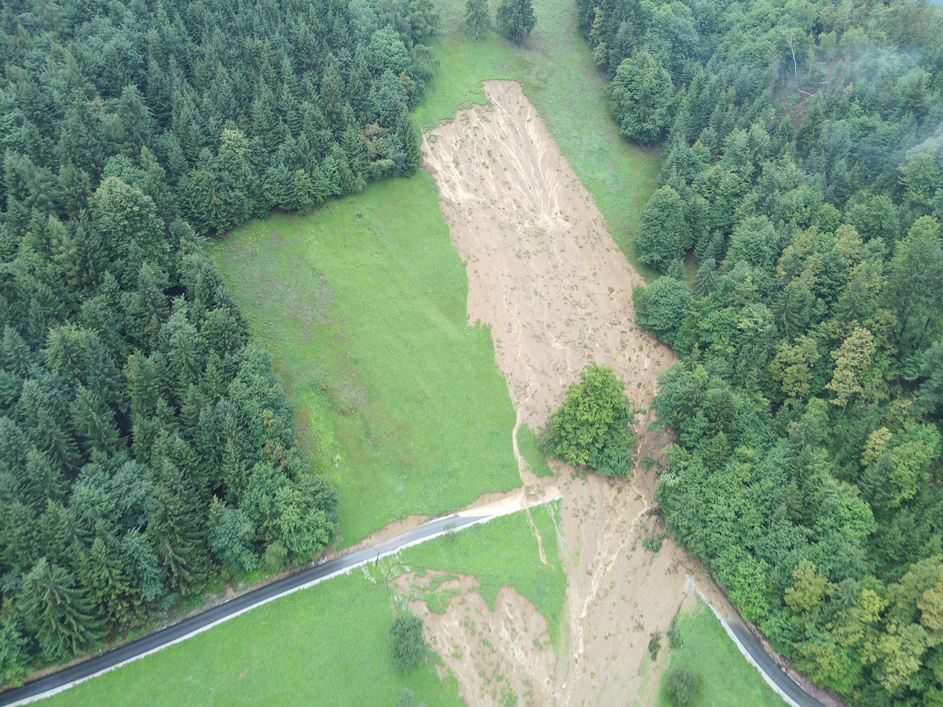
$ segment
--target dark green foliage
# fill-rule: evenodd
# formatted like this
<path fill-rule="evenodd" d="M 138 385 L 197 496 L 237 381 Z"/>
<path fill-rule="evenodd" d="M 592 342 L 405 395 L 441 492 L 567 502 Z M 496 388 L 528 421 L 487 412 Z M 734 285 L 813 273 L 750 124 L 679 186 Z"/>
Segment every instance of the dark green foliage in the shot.
<path fill-rule="evenodd" d="M 644 145 L 651 145 L 659 141 L 669 124 L 674 93 L 670 74 L 647 52 L 642 52 L 621 62 L 608 89 L 610 97 L 610 110 L 620 125 L 622 135 L 628 139 Z"/>
<path fill-rule="evenodd" d="M 691 293 L 686 283 L 671 277 L 666 276 L 656 280 L 651 286 L 637 285 L 633 291 L 633 302 L 636 313 L 636 320 L 640 326 L 651 330 L 661 341 L 674 345 L 688 308 L 691 302 Z"/>
<path fill-rule="evenodd" d="M 35 634 L 44 654 L 52 659 L 67 657 L 85 648 L 102 635 L 100 619 L 96 618 L 86 590 L 77 583 L 74 576 L 63 568 L 49 563 L 43 557 L 24 578 L 21 596 L 21 608 L 27 627 Z"/>
<path fill-rule="evenodd" d="M 686 250 L 694 245 L 689 238 L 690 230 L 685 218 L 685 205 L 680 195 L 671 186 L 664 186 L 656 191 L 643 210 L 641 231 L 632 242 L 640 261 L 663 272 L 670 262 L 683 257 Z"/>
<path fill-rule="evenodd" d="M 669 640 L 669 647 L 672 649 L 678 649 L 684 646 L 683 636 L 682 633 L 675 619 L 667 632 Z"/>
<path fill-rule="evenodd" d="M 652 661 L 657 661 L 658 655 L 661 649 L 661 632 L 655 632 L 650 637 L 648 648 Z"/>
<path fill-rule="evenodd" d="M 570 385 L 563 406 L 551 415 L 547 430 L 549 455 L 576 466 L 589 466 L 606 476 L 628 476 L 631 472 L 632 452 L 636 439 L 630 428 L 636 414 L 630 401 L 624 394 L 625 383 L 617 378 L 610 367 L 591 363 L 581 373 L 581 381 Z"/>
<path fill-rule="evenodd" d="M 811 678 L 859 705 L 933 704 L 943 692 L 937 616 L 943 511 L 941 422 L 943 306 L 939 116 L 943 114 L 942 11 L 923 2 L 860 6 L 846 22 L 830 0 L 807 5 L 805 13 L 783 3 L 726 6 L 683 2 L 661 7 L 629 0 L 598 4 L 578 0 L 579 21 L 598 63 L 612 79 L 610 94 L 621 99 L 646 70 L 668 72 L 675 96 L 668 109 L 662 184 L 645 207 L 634 246 L 640 260 L 669 275 L 633 292 L 637 322 L 674 347 L 683 362 L 663 373 L 653 408 L 677 438 L 656 494 L 672 534 L 704 561 L 745 616 L 757 622 L 778 649 L 790 656 Z M 700 261 L 690 292 L 676 262 L 691 250 Z M 612 112 L 625 129 L 624 106 L 612 101 Z"/>
<path fill-rule="evenodd" d="M 696 704 L 697 698 L 701 690 L 702 680 L 699 674 L 689 667 L 681 667 L 669 674 L 665 683 L 665 694 L 672 707 L 690 707 Z"/>
<path fill-rule="evenodd" d="M 525 38 L 532 31 L 536 24 L 536 18 L 534 13 L 532 0 L 501 0 L 496 11 L 496 24 L 507 37 L 521 46 Z"/>
<path fill-rule="evenodd" d="M 0 479 L 0 679 L 18 681 L 40 655 L 56 661 L 146 622 L 149 611 L 169 609 L 176 598 L 198 593 L 219 572 L 246 573 L 267 557 L 272 568 L 309 560 L 330 543 L 336 528 L 337 495 L 317 472 L 323 460 L 305 458 L 296 446 L 291 410 L 267 353 L 249 343 L 248 326 L 197 234 L 231 228 L 274 207 L 306 211 L 330 196 L 362 189 L 368 180 L 409 173 L 418 166 L 420 138 L 409 118 L 432 74 L 431 52 L 421 41 L 433 31 L 437 17 L 427 1 L 385 7 L 369 2 L 353 8 L 280 2 L 270 6 L 171 2 L 152 6 L 132 3 L 4 5 L 0 13 L 6 43 L 0 40 L 3 166 L 0 194 Z"/>
<path fill-rule="evenodd" d="M 474 28 L 476 41 L 478 41 L 482 30 L 486 32 L 490 26 L 490 13 L 487 0 L 467 0 L 465 8 L 464 19 L 468 28 Z"/>
<path fill-rule="evenodd" d="M 392 643 L 392 653 L 394 661 L 399 669 L 405 673 L 409 673 L 416 669 L 424 659 L 427 648 L 423 633 L 423 620 L 408 610 L 398 614 L 391 625 L 390 632 Z"/>

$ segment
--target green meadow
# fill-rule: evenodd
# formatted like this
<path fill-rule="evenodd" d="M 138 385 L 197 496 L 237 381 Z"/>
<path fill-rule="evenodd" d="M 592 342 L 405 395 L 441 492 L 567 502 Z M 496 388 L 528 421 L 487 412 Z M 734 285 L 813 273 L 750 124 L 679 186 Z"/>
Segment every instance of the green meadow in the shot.
<path fill-rule="evenodd" d="M 708 606 L 699 600 L 695 607 L 679 614 L 676 624 L 681 634 L 683 646 L 668 651 L 669 665 L 661 679 L 657 707 L 675 707 L 667 698 L 665 692 L 666 684 L 673 672 L 686 667 L 700 675 L 702 682 L 701 689 L 694 703 L 694 707 L 712 707 L 716 705 L 724 705 L 728 707 L 786 707 L 786 703 L 766 682 L 755 667 L 747 661 Z"/>
<path fill-rule="evenodd" d="M 505 384 L 496 365 L 489 329 L 466 324 L 467 276 L 439 211 L 436 187 L 423 171 L 410 179 L 388 180 L 368 187 L 363 193 L 327 203 L 309 217 L 280 215 L 247 224 L 213 245 L 211 251 L 257 336 L 273 355 L 290 399 L 297 408 L 301 440 L 329 459 L 327 473 L 340 492 L 341 547 L 348 546 L 391 522 L 411 514 L 437 515 L 468 504 L 485 492 L 510 490 L 521 483 L 510 440 L 516 417 Z"/>
<path fill-rule="evenodd" d="M 77 707 L 213 705 L 345 706 L 362 705 L 393 705 L 406 688 L 414 692 L 417 705 L 454 707 L 462 704 L 455 679 L 440 680 L 435 671 L 436 654 L 412 674 L 404 675 L 394 665 L 388 631 L 396 610 L 394 584 L 385 581 L 391 567 L 406 564 L 413 570 L 435 569 L 476 575 L 482 583 L 481 593 L 493 604 L 499 586 L 510 585 L 537 605 L 549 621 L 551 636 L 559 636 L 566 582 L 557 551 L 556 530 L 556 505 L 531 510 L 533 523 L 540 531 L 547 563 L 540 561 L 537 543 L 524 511 L 410 548 L 396 556 L 274 601 L 187 640 L 91 680 L 45 701 L 45 705 Z"/>

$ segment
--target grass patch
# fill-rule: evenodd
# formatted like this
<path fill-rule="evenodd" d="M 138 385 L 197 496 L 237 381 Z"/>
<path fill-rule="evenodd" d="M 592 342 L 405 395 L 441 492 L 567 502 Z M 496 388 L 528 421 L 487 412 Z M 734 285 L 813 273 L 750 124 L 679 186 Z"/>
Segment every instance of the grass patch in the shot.
<path fill-rule="evenodd" d="M 361 194 L 329 202 L 309 217 L 279 215 L 246 224 L 209 248 L 254 332 L 273 356 L 289 397 L 298 409 L 297 424 L 302 443 L 319 449 L 332 461 L 326 472 L 340 492 L 341 547 L 349 546 L 392 521 L 413 514 L 435 515 L 466 505 L 484 493 L 512 489 L 520 483 L 510 439 L 516 416 L 495 359 L 489 329 L 466 324 L 467 275 L 440 213 L 435 183 L 424 171 L 410 179 L 393 179 L 372 185 Z"/>
<path fill-rule="evenodd" d="M 481 593 L 493 611 L 499 587 L 511 586 L 535 605 L 547 621 L 553 645 L 559 649 L 565 601 L 567 578 L 560 560 L 557 532 L 559 501 L 530 509 L 531 519 L 540 536 L 547 563 L 541 561 L 536 537 L 527 519 L 527 511 L 511 514 L 430 542 L 403 550 L 395 560 L 415 570 L 428 569 L 475 576 L 481 583 Z"/>
<path fill-rule="evenodd" d="M 533 473 L 538 477 L 553 476 L 553 471 L 549 466 L 544 455 L 539 448 L 538 437 L 536 433 L 525 423 L 518 428 L 517 438 L 518 446 L 518 450 Z"/>
<path fill-rule="evenodd" d="M 703 706 L 724 705 L 731 707 L 785 707 L 785 703 L 741 653 L 708 606 L 699 600 L 694 608 L 679 614 L 676 624 L 681 636 L 683 645 L 669 651 L 670 663 L 661 680 L 657 707 L 673 707 L 665 695 L 666 683 L 672 673 L 683 668 L 691 669 L 701 677 L 701 687 L 695 705 Z"/>
<path fill-rule="evenodd" d="M 465 0 L 440 0 L 435 4 L 443 19 L 443 35 L 431 42 L 440 64 L 423 103 L 415 113 L 424 130 L 454 116 L 457 110 L 485 100 L 480 81 L 491 79 L 517 79 L 547 125 L 548 130 L 604 216 L 612 238 L 647 282 L 658 275 L 638 260 L 629 243 L 640 227 L 640 211 L 658 185 L 661 148 L 643 148 L 624 140 L 608 110 L 607 77 L 595 67 L 588 44 L 578 31 L 575 4 L 570 0 L 544 0 L 534 6 L 538 25 L 522 49 L 491 31 L 478 42 L 460 26 Z M 498 2 L 491 1 L 492 17 Z"/>
<path fill-rule="evenodd" d="M 394 617 L 386 584 L 371 581 L 359 570 L 263 606 L 186 641 L 84 683 L 42 703 L 49 706 L 96 707 L 139 705 L 177 707 L 181 705 L 253 705 L 306 706 L 393 705 L 406 688 L 416 693 L 416 704 L 446 707 L 461 706 L 456 680 L 441 681 L 427 664 L 405 676 L 394 666 L 389 629 Z"/>

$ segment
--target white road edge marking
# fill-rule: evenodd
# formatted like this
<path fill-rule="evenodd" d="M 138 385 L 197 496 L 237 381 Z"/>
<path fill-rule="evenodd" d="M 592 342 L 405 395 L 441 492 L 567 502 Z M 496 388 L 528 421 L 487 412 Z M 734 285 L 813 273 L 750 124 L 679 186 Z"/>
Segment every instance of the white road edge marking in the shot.
<path fill-rule="evenodd" d="M 179 643 L 268 603 L 338 576 L 348 573 L 380 558 L 396 554 L 404 549 L 417 545 L 453 532 L 458 532 L 476 525 L 486 523 L 499 517 L 550 503 L 563 498 L 561 494 L 519 509 L 504 510 L 484 516 L 459 528 L 446 528 L 432 535 L 418 539 L 386 551 L 382 551 L 376 556 L 371 556 L 350 566 L 285 591 L 195 630 L 170 642 L 92 674 L 45 692 L 11 703 L 6 707 L 17 707 L 51 697 L 84 682 L 131 663 Z M 437 518 L 431 523 L 452 517 L 474 517 L 474 509 L 452 514 L 443 518 Z"/>
<path fill-rule="evenodd" d="M 786 703 L 792 707 L 802 707 L 786 694 L 767 674 L 756 662 L 732 630 L 729 625 L 707 598 L 696 584 L 693 585 L 697 593 L 718 619 L 726 632 L 734 642 L 742 654 L 772 688 Z"/>

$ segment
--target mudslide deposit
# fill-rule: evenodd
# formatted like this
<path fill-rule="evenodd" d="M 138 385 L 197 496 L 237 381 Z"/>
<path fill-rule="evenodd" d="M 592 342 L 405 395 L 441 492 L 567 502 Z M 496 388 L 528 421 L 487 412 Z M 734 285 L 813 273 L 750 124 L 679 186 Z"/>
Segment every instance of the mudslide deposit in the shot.
<path fill-rule="evenodd" d="M 484 85 L 492 105 L 459 112 L 455 120 L 427 133 L 424 143 L 424 165 L 439 184 L 441 208 L 450 226 L 452 241 L 466 265 L 469 279 L 468 315 L 471 322 L 480 320 L 491 326 L 498 363 L 507 381 L 521 423 L 540 428 L 563 400 L 565 389 L 591 360 L 610 365 L 628 385 L 627 392 L 637 407 L 647 409 L 655 392 L 657 373 L 675 360 L 673 354 L 635 326 L 630 292 L 641 280 L 614 243 L 595 204 L 570 167 L 517 82 L 491 80 Z M 468 650 L 478 639 L 468 627 L 467 607 L 427 618 L 427 629 L 470 705 L 494 704 L 494 674 L 513 675 L 515 684 L 542 685 L 521 704 L 594 705 L 652 704 L 662 658 L 653 665 L 648 650 L 651 635 L 659 631 L 666 646 L 665 632 L 685 598 L 686 572 L 696 573 L 696 565 L 667 539 L 657 554 L 643 548 L 643 540 L 655 531 L 656 519 L 648 515 L 655 476 L 639 467 L 630 482 L 581 477 L 566 465 L 557 466 L 557 479 L 538 479 L 521 463 L 522 483 L 536 495 L 555 483 L 566 497 L 560 513 L 569 579 L 565 644 L 556 655 L 552 677 L 545 672 L 547 646 L 539 641 L 529 649 L 521 643 L 500 655 Z M 664 435 L 647 433 L 648 413 L 638 421 L 638 461 L 650 456 L 663 464 Z M 509 592 L 504 601 L 512 603 L 527 601 Z"/>

